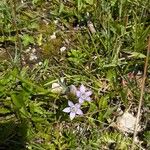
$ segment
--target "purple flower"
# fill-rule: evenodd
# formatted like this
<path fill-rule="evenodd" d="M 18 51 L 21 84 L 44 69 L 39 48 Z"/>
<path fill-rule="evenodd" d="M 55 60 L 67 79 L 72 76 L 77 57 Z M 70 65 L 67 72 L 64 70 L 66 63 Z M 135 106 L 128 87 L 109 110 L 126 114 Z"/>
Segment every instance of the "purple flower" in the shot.
<path fill-rule="evenodd" d="M 76 92 L 76 95 L 79 99 L 79 103 L 84 103 L 82 102 L 86 101 L 90 102 L 91 100 L 90 95 L 92 95 L 92 91 L 87 91 L 87 90 L 84 85 L 81 85 L 80 88 L 81 89 Z"/>
<path fill-rule="evenodd" d="M 70 113 L 70 119 L 73 120 L 77 113 L 78 116 L 79 115 L 83 115 L 83 113 L 81 109 L 80 108 L 81 105 L 79 103 L 73 104 L 73 102 L 69 101 L 68 102 L 69 107 L 66 107 L 63 111 L 63 112 Z"/>

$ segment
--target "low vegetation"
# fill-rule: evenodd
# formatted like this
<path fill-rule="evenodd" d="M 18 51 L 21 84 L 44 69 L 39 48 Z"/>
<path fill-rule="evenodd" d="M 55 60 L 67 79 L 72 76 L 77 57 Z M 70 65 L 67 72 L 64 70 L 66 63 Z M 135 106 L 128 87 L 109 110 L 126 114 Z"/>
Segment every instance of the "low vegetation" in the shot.
<path fill-rule="evenodd" d="M 150 69 L 148 65 L 146 80 L 145 82 L 142 106 L 140 109 L 140 121 L 136 124 L 136 119 L 141 92 L 146 57 L 147 59 L 148 40 L 150 32 L 149 19 L 149 13 L 150 4 L 148 0 L 70 0 L 1 0 L 0 5 L 0 134 L 0 149 L 15 150 L 21 150 L 25 149 L 30 150 L 131 150 L 134 144 L 134 150 L 142 150 L 150 148 Z M 133 142 L 133 136 L 135 124 L 138 126 L 136 137 L 136 141 Z"/>

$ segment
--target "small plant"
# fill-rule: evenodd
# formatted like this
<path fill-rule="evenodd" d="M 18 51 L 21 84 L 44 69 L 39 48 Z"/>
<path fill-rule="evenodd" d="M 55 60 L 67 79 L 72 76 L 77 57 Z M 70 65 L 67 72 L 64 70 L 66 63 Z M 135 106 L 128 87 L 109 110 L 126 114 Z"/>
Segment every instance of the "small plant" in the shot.
<path fill-rule="evenodd" d="M 121 0 L 113 0 L 109 1 L 101 0 L 26 0 L 16 1 L 1 0 L 0 5 L 0 88 L 0 134 L 0 149 L 12 149 L 16 150 L 20 149 L 35 150 L 75 150 L 79 149 L 88 150 L 103 150 L 107 149 L 126 150 L 132 149 L 133 134 L 141 91 L 141 85 L 144 90 L 143 97 L 144 101 L 140 110 L 140 120 L 137 124 L 140 128 L 135 137 L 136 141 L 134 150 L 139 149 L 148 149 L 150 145 L 149 121 L 150 77 L 149 78 L 150 70 L 148 66 L 147 77 L 144 70 L 145 58 L 149 62 L 146 50 L 148 46 L 147 41 L 149 34 L 149 4 L 148 0 Z M 143 84 L 145 79 L 145 87 Z"/>
<path fill-rule="evenodd" d="M 21 42 L 25 45 L 23 46 L 28 46 L 30 44 L 34 44 L 34 38 L 33 37 L 28 35 L 29 34 L 24 34 L 21 38 L 23 42 Z"/>
<path fill-rule="evenodd" d="M 86 89 L 84 85 L 81 85 L 80 88 L 79 92 L 77 89 L 76 94 L 76 95 L 78 98 L 78 103 L 75 104 L 75 105 L 70 101 L 68 101 L 68 103 L 69 107 L 66 107 L 63 111 L 67 113 L 70 113 L 70 119 L 72 120 L 75 116 L 76 114 L 81 115 L 83 114 L 82 110 L 80 108 L 83 102 L 86 101 L 90 102 L 91 100 L 90 95 L 93 93 L 90 91 L 86 91 Z"/>
<path fill-rule="evenodd" d="M 68 59 L 70 62 L 76 65 L 80 65 L 83 64 L 86 60 L 86 54 L 84 53 L 80 50 L 70 50 L 72 51 L 68 52 L 68 57 L 69 55 Z"/>

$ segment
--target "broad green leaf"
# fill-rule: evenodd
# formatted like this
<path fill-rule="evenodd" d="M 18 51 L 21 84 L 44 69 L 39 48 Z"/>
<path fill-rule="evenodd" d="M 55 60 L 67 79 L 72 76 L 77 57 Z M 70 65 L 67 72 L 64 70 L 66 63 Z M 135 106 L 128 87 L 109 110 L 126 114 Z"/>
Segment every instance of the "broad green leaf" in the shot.
<path fill-rule="evenodd" d="M 22 118 L 26 118 L 31 117 L 30 114 L 25 107 L 21 107 L 19 110 Z"/>
<path fill-rule="evenodd" d="M 86 2 L 87 3 L 91 5 L 95 4 L 94 3 L 94 0 L 85 0 Z"/>
<path fill-rule="evenodd" d="M 90 112 L 95 112 L 93 111 L 97 110 L 97 106 L 93 103 L 90 103 L 89 113 Z"/>
<path fill-rule="evenodd" d="M 29 93 L 27 93 L 24 91 L 20 91 L 20 93 L 12 93 L 11 96 L 12 100 L 14 104 L 17 108 L 25 107 L 25 103 L 28 99 Z"/>
<path fill-rule="evenodd" d="M 40 47 L 42 44 L 42 34 L 39 34 L 37 38 L 37 42 Z"/>
<path fill-rule="evenodd" d="M 32 120 L 35 122 L 44 122 L 45 120 L 45 118 L 37 117 L 32 117 Z"/>
<path fill-rule="evenodd" d="M 41 115 L 45 113 L 45 110 L 41 107 L 40 107 L 38 103 L 36 104 L 37 103 L 34 103 L 30 104 L 30 109 L 31 113 L 34 113 L 41 114 Z"/>
<path fill-rule="evenodd" d="M 130 53 L 131 55 L 129 57 L 141 58 L 145 58 L 146 56 L 144 54 L 136 52 L 132 52 Z"/>
<path fill-rule="evenodd" d="M 0 107 L 0 114 L 6 114 L 12 112 L 8 109 L 3 107 Z"/>
<path fill-rule="evenodd" d="M 19 97 L 21 96 L 16 94 L 11 94 L 11 97 L 14 105 L 18 108 L 20 108 L 24 106 L 24 102 L 22 98 L 23 97 Z"/>
<path fill-rule="evenodd" d="M 23 41 L 24 46 L 28 46 L 29 44 L 33 44 L 34 42 L 34 38 L 31 36 L 27 34 L 24 34 L 21 38 Z"/>
<path fill-rule="evenodd" d="M 99 108 L 102 109 L 103 109 L 107 108 L 108 104 L 108 98 L 110 97 L 106 96 L 102 96 L 104 97 L 101 97 L 98 104 L 99 104 Z"/>
<path fill-rule="evenodd" d="M 64 8 L 64 4 L 62 3 L 61 2 L 59 10 L 59 14 L 61 14 L 61 12 L 62 12 Z"/>

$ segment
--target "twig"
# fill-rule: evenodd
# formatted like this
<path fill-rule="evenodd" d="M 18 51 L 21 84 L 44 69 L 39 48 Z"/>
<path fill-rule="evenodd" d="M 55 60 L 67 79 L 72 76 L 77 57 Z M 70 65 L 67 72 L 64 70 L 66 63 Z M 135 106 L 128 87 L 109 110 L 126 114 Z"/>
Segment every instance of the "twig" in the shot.
<path fill-rule="evenodd" d="M 146 59 L 145 62 L 144 71 L 142 83 L 140 97 L 138 109 L 136 120 L 135 129 L 134 130 L 133 141 L 131 146 L 131 150 L 134 150 L 136 137 L 137 133 L 138 126 L 139 122 L 140 114 L 142 104 L 144 92 L 145 84 L 147 70 L 148 66 L 148 62 L 150 53 L 150 35 L 148 41 L 148 46 Z"/>

